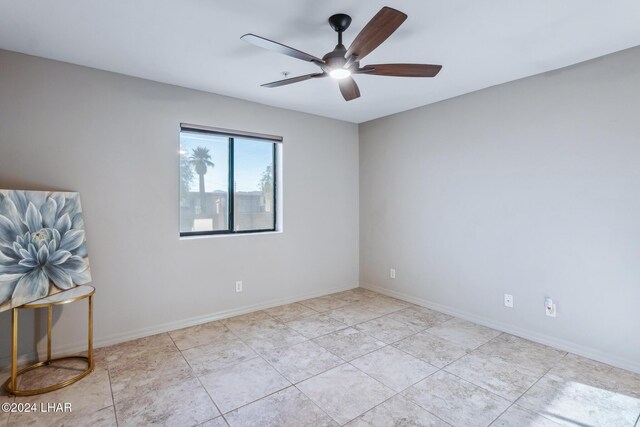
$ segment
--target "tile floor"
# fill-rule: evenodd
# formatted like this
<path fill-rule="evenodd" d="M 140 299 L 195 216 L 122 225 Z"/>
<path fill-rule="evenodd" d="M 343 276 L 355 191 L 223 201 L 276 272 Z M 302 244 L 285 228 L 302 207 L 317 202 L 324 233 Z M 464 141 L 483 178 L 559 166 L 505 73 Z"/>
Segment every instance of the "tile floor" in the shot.
<path fill-rule="evenodd" d="M 95 350 L 96 371 L 73 386 L 52 393 L 28 398 L 0 397 L 0 402 L 43 403 L 71 402 L 72 413 L 0 413 L 0 427 L 21 425 L 118 426 L 170 425 L 175 426 L 347 426 L 573 426 L 640 427 L 640 375 L 631 373 L 363 289 L 356 289 Z M 35 387 L 70 376 L 77 367 L 69 363 L 47 368 L 47 373 L 26 374 L 22 386 Z"/>

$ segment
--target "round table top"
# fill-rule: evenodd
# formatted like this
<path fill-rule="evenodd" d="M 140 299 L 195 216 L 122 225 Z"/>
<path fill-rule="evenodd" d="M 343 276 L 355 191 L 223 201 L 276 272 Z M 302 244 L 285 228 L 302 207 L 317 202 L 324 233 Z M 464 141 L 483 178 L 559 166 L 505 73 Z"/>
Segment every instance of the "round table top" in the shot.
<path fill-rule="evenodd" d="M 59 305 L 69 303 L 89 297 L 95 292 L 95 288 L 88 285 L 80 285 L 68 290 L 60 292 L 32 302 L 24 304 L 18 308 L 39 308 L 51 305 Z"/>

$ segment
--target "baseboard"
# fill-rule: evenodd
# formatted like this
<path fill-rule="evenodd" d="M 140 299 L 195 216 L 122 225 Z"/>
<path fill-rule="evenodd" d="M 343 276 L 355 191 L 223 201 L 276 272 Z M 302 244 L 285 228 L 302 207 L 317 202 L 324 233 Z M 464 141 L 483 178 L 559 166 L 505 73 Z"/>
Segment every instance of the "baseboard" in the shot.
<path fill-rule="evenodd" d="M 309 299 L 357 288 L 357 284 L 315 292 L 301 294 L 294 297 L 270 300 L 265 302 L 212 313 L 204 315 L 157 325 L 102 337 L 94 337 L 94 348 L 104 347 L 144 337 L 176 330 L 231 317 Z M 86 350 L 86 341 L 52 347 L 52 354 L 60 356 L 79 353 Z M 46 353 L 46 349 L 39 346 L 37 352 L 26 353 L 19 356 L 19 364 L 23 365 L 38 360 L 40 354 Z M 0 361 L 0 368 L 4 368 L 10 365 L 10 357 L 2 357 Z"/>
<path fill-rule="evenodd" d="M 368 283 L 360 282 L 360 287 L 393 297 L 408 302 L 441 312 L 488 327 L 546 345 L 604 363 L 613 366 L 637 373 L 640 373 L 640 361 L 631 360 L 614 356 L 593 348 L 581 345 L 576 343 L 533 331 L 517 327 L 485 317 L 480 316 L 448 306 L 436 303 L 410 295 L 384 288 Z"/>

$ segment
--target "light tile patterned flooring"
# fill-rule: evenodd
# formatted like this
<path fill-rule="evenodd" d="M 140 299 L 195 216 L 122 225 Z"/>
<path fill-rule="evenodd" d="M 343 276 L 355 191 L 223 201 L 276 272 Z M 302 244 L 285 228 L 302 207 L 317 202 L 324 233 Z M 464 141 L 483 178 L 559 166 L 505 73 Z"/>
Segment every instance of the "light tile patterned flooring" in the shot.
<path fill-rule="evenodd" d="M 52 393 L 29 398 L 0 397 L 0 402 L 71 402 L 73 413 L 0 413 L 0 425 L 137 426 L 158 425 L 247 426 L 444 426 L 578 426 L 635 427 L 640 416 L 640 375 L 612 367 L 360 288 L 121 344 L 96 350 L 96 371 L 73 386 Z M 47 368 L 48 383 L 70 376 L 76 368 L 68 364 Z M 22 386 L 42 386 L 43 374 L 25 374 Z"/>

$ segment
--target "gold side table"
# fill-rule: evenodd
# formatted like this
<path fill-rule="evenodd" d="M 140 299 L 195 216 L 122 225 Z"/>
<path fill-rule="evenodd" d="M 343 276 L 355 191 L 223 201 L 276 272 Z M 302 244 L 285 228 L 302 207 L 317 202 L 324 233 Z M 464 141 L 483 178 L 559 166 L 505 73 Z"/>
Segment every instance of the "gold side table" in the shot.
<path fill-rule="evenodd" d="M 12 309 L 12 331 L 11 354 L 11 375 L 4 384 L 5 390 L 12 395 L 21 396 L 27 396 L 45 393 L 65 387 L 78 381 L 92 372 L 94 368 L 93 351 L 93 296 L 96 290 L 92 286 L 82 285 L 74 287 L 70 290 L 58 293 L 39 300 L 16 307 Z M 53 306 L 66 304 L 82 300 L 88 298 L 88 351 L 87 356 L 68 356 L 56 358 L 52 358 L 51 350 L 52 334 L 52 322 Z M 47 359 L 24 368 L 18 370 L 17 361 L 18 333 L 18 309 L 37 309 L 46 307 L 48 311 L 47 332 Z M 17 390 L 17 380 L 20 375 L 43 366 L 50 365 L 53 361 L 79 359 L 87 362 L 87 369 L 75 376 L 60 383 L 38 389 L 22 390 Z"/>

